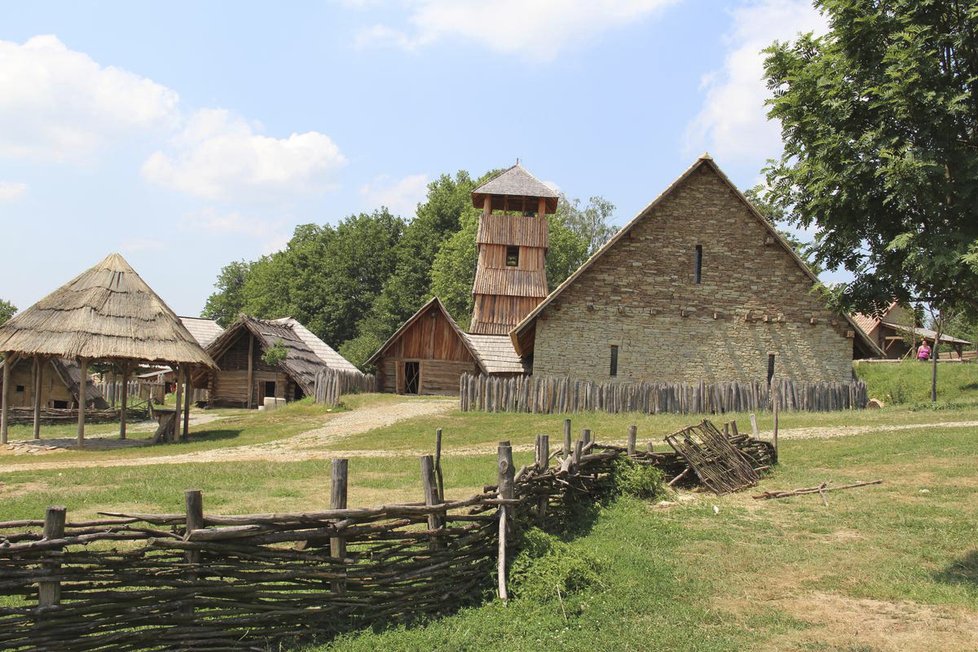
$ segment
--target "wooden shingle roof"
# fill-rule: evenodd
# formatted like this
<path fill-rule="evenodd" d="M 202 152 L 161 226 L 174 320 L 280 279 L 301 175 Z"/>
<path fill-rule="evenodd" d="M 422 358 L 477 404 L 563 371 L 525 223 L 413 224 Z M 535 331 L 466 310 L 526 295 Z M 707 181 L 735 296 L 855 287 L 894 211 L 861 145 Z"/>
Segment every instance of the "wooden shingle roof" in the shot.
<path fill-rule="evenodd" d="M 511 167 L 481 185 L 472 192 L 473 207 L 483 208 L 486 195 L 517 197 L 530 197 L 543 198 L 547 200 L 547 208 L 549 213 L 555 212 L 559 195 L 555 191 L 540 181 L 518 163 Z"/>

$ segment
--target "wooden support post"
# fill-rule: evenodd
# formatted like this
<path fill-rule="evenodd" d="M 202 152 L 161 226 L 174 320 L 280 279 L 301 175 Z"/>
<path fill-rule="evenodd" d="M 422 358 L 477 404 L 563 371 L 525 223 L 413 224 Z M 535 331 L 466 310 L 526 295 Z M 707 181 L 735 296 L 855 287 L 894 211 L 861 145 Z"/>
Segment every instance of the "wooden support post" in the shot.
<path fill-rule="evenodd" d="M 584 442 L 582 439 L 578 439 L 575 443 L 575 447 L 574 452 L 572 458 L 572 465 L 571 469 L 575 472 L 577 467 L 580 463 L 583 453 Z"/>
<path fill-rule="evenodd" d="M 2 399 L 0 399 L 0 443 L 4 444 L 8 444 L 9 414 L 9 389 L 13 354 L 9 351 L 4 353 L 4 360 L 2 380 Z"/>
<path fill-rule="evenodd" d="M 55 540 L 63 538 L 66 519 L 66 507 L 60 506 L 53 506 L 46 510 L 44 522 L 43 537 L 48 540 Z M 38 607 L 49 607 L 59 604 L 60 600 L 61 588 L 60 580 L 38 581 Z M 45 570 L 57 572 L 61 566 L 59 561 L 44 563 Z"/>
<path fill-rule="evenodd" d="M 774 418 L 773 433 L 774 459 L 774 463 L 778 463 L 778 441 L 779 419 L 779 401 L 775 397 L 773 408 L 773 420 Z"/>
<path fill-rule="evenodd" d="M 40 440 L 40 412 L 43 365 L 42 358 L 36 354 L 33 359 L 33 366 L 34 370 L 33 379 L 34 382 L 33 387 L 33 439 Z"/>
<path fill-rule="evenodd" d="M 254 381 L 253 365 L 254 345 L 254 335 L 249 332 L 249 342 L 247 366 L 247 379 L 248 390 L 247 406 L 249 410 L 253 407 Z"/>
<path fill-rule="evenodd" d="M 189 540 L 191 533 L 205 527 L 203 508 L 202 494 L 200 490 L 185 490 L 186 524 L 185 540 Z M 185 552 L 185 558 L 188 563 L 193 566 L 199 565 L 201 560 L 201 553 L 195 550 Z M 190 593 L 182 608 L 184 614 L 193 614 L 195 594 Z M 188 581 L 194 583 L 198 580 L 198 575 L 195 567 L 188 570 Z"/>
<path fill-rule="evenodd" d="M 436 505 L 441 502 L 438 495 L 437 482 L 435 475 L 435 469 L 434 460 L 431 455 L 425 455 L 420 458 L 421 475 L 425 506 L 431 506 Z M 432 533 L 442 530 L 442 520 L 440 516 L 434 513 L 429 513 L 427 517 L 428 530 Z M 429 548 L 433 550 L 437 549 L 441 547 L 441 543 L 435 534 L 431 534 Z"/>
<path fill-rule="evenodd" d="M 129 400 L 128 391 L 128 380 L 130 367 L 130 363 L 127 361 L 123 363 L 123 381 L 121 393 L 120 424 L 120 440 L 126 440 L 127 418 L 127 409 Z"/>
<path fill-rule="evenodd" d="M 190 410 L 192 398 L 191 375 L 191 364 L 184 365 L 185 383 L 185 390 L 183 412 L 183 426 L 181 438 L 183 440 L 189 439 L 189 426 Z"/>
<path fill-rule="evenodd" d="M 435 469 L 438 491 L 438 497 L 440 501 L 444 502 L 444 482 L 443 473 L 441 465 L 442 437 L 442 428 L 437 428 L 436 433 L 435 462 Z"/>
<path fill-rule="evenodd" d="M 653 443 L 650 439 L 647 443 L 647 452 L 649 453 L 653 453 L 654 451 L 654 447 Z"/>
<path fill-rule="evenodd" d="M 759 437 L 759 432 L 756 415 L 753 413 L 750 414 L 750 419 L 752 431 L 752 435 L 755 439 Z"/>
<path fill-rule="evenodd" d="M 637 425 L 631 425 L 628 432 L 627 449 L 627 454 L 631 457 L 636 455 L 637 431 Z"/>
<path fill-rule="evenodd" d="M 78 413 L 77 436 L 77 444 L 80 449 L 84 445 L 85 416 L 87 399 L 88 359 L 79 356 L 78 361 L 80 369 L 80 379 L 78 391 Z"/>
<path fill-rule="evenodd" d="M 731 436 L 735 437 L 739 436 L 739 432 L 737 424 L 735 420 L 730 421 L 730 426 Z"/>
<path fill-rule="evenodd" d="M 566 458 L 570 457 L 572 453 L 571 421 L 570 419 L 564 419 L 563 442 L 563 457 Z"/>
<path fill-rule="evenodd" d="M 542 434 L 538 436 L 538 450 L 540 461 L 538 467 L 541 471 L 546 470 L 549 465 L 550 452 L 549 435 Z M 547 509 L 549 501 L 549 495 L 545 493 L 539 496 L 537 504 L 537 514 L 538 526 L 542 528 L 545 526 Z"/>
<path fill-rule="evenodd" d="M 331 484 L 330 509 L 347 509 L 348 503 L 348 458 L 332 459 L 331 474 Z M 344 560 L 346 556 L 346 542 L 344 537 L 330 537 L 330 556 L 335 559 Z M 337 593 L 343 593 L 346 588 L 345 581 L 339 580 L 332 583 L 332 590 Z"/>
<path fill-rule="evenodd" d="M 582 439 L 584 446 L 591 442 L 592 433 L 590 429 L 583 429 L 582 434 Z"/>
<path fill-rule="evenodd" d="M 515 470 L 513 466 L 512 447 L 509 441 L 501 441 L 498 446 L 497 453 L 498 479 L 498 498 L 509 500 L 514 497 Z M 508 524 L 508 517 L 509 505 L 500 505 L 499 514 L 498 560 L 497 566 L 498 586 L 499 598 L 504 601 L 508 600 L 508 595 L 506 587 L 506 544 Z"/>
<path fill-rule="evenodd" d="M 183 386 L 180 378 L 181 366 L 175 364 L 173 369 L 175 385 L 175 408 L 173 422 L 173 429 L 170 441 L 174 441 L 179 437 L 180 431 L 181 416 L 183 395 Z"/>

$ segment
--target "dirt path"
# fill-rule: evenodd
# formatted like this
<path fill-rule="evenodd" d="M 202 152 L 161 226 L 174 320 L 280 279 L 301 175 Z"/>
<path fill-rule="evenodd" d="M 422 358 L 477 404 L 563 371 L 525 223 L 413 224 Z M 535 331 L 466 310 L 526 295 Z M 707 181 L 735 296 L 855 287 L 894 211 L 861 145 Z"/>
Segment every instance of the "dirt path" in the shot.
<path fill-rule="evenodd" d="M 324 446 L 347 437 L 384 427 L 410 418 L 442 414 L 458 407 L 455 399 L 437 400 L 407 400 L 394 403 L 388 403 L 334 415 L 322 427 L 287 438 L 265 443 L 162 456 L 97 460 L 49 460 L 18 463 L 7 463 L 0 465 L 0 473 L 22 470 L 43 470 L 48 469 L 106 467 L 241 461 L 260 461 L 281 462 L 331 458 L 336 456 L 335 452 L 320 450 Z"/>

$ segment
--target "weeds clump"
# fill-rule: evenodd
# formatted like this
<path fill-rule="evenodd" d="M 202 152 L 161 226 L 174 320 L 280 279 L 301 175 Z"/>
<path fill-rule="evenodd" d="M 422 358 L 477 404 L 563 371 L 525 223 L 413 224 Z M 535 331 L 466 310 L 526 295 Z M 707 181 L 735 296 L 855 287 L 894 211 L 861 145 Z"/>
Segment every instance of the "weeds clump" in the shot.
<path fill-rule="evenodd" d="M 614 490 L 614 495 L 618 496 L 625 495 L 647 500 L 661 496 L 664 492 L 663 474 L 658 468 L 648 465 L 643 465 L 625 457 L 621 457 L 615 461 L 613 474 Z"/>
<path fill-rule="evenodd" d="M 535 527 L 522 532 L 519 546 L 521 551 L 513 561 L 509 574 L 514 597 L 540 602 L 565 597 L 600 582 L 601 563 L 591 554 L 575 547 Z"/>

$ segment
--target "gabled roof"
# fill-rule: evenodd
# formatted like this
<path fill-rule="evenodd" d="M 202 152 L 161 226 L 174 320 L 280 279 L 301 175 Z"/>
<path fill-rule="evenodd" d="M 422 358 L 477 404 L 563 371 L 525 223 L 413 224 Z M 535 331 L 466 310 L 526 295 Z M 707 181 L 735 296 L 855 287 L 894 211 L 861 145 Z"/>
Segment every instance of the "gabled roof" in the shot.
<path fill-rule="evenodd" d="M 196 364 L 213 367 L 214 363 L 174 313 L 119 254 L 111 254 L 103 260 L 6 322 L 0 329 L 0 351 L 10 351 L 27 355 L 41 354 L 72 359 L 80 357 L 96 360 L 128 360 Z"/>
<path fill-rule="evenodd" d="M 353 372 L 359 372 L 359 369 L 310 331 L 302 324 L 294 318 L 287 317 L 274 320 L 275 322 L 288 325 L 305 344 L 331 369 Z"/>
<path fill-rule="evenodd" d="M 323 369 L 330 366 L 325 360 L 321 359 L 311 347 L 307 344 L 294 327 L 297 322 L 291 318 L 275 320 L 263 320 L 243 315 L 208 346 L 208 351 L 214 359 L 219 359 L 243 331 L 250 332 L 257 340 L 261 348 L 266 350 L 279 343 L 286 349 L 286 358 L 278 363 L 278 367 L 303 389 L 306 394 L 314 393 L 316 375 Z"/>
<path fill-rule="evenodd" d="M 518 163 L 492 178 L 472 191 L 472 198 L 473 206 L 483 208 L 485 196 L 490 195 L 546 198 L 547 202 L 548 212 L 555 212 L 559 195 L 535 177 Z"/>
<path fill-rule="evenodd" d="M 884 320 L 881 324 L 893 330 L 927 340 L 934 341 L 937 335 L 936 330 L 920 327 L 913 327 L 893 322 L 889 322 Z M 969 346 L 973 344 L 972 342 L 941 333 L 940 340 L 941 343 L 953 344 L 965 346 Z"/>
<path fill-rule="evenodd" d="M 670 195 L 695 172 L 705 166 L 710 168 L 733 192 L 736 197 L 748 208 L 748 212 L 764 227 L 778 244 L 788 253 L 798 266 L 810 279 L 814 285 L 819 282 L 817 277 L 771 223 L 761 215 L 742 193 L 719 168 L 709 154 L 704 154 L 628 223 L 586 261 L 515 327 L 509 333 L 517 353 L 523 356 L 529 352 L 521 350 L 520 338 L 534 323 L 537 317 L 557 298 L 583 274 L 630 232 L 632 228 L 649 216 L 656 207 Z M 871 352 L 879 357 L 883 357 L 883 353 L 877 344 L 870 339 L 848 314 L 841 315 L 852 327 L 856 335 Z"/>
<path fill-rule="evenodd" d="M 379 357 L 409 328 L 425 314 L 432 307 L 436 307 L 444 317 L 478 365 L 483 373 L 487 373 L 484 363 L 467 335 L 462 330 L 437 296 L 432 298 L 427 302 L 413 315 L 403 323 L 399 329 L 387 339 L 367 361 L 368 364 L 374 364 Z"/>
<path fill-rule="evenodd" d="M 205 348 L 225 330 L 215 320 L 204 318 L 179 316 L 181 322 L 198 342 L 201 347 Z"/>

